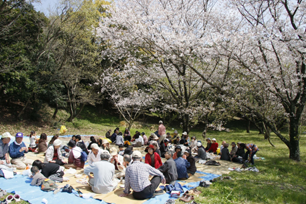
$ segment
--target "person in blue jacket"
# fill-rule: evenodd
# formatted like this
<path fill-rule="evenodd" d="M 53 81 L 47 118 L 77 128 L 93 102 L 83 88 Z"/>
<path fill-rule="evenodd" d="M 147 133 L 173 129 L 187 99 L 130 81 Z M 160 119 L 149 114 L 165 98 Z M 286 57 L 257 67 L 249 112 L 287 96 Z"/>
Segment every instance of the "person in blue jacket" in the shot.
<path fill-rule="evenodd" d="M 26 165 L 31 165 L 33 162 L 33 160 L 27 159 L 24 154 L 28 152 L 28 149 L 23 141 L 23 133 L 19 132 L 18 132 L 15 137 L 15 141 L 10 144 L 9 148 L 9 152 L 11 159 L 12 157 L 11 163 L 15 165 L 17 169 L 25 169 L 26 167 Z"/>
<path fill-rule="evenodd" d="M 179 151 L 177 154 L 177 159 L 174 160 L 177 168 L 178 178 L 178 180 L 185 180 L 189 178 L 187 171 L 187 168 L 191 167 L 190 166 L 190 164 L 186 159 L 182 158 L 182 151 Z"/>

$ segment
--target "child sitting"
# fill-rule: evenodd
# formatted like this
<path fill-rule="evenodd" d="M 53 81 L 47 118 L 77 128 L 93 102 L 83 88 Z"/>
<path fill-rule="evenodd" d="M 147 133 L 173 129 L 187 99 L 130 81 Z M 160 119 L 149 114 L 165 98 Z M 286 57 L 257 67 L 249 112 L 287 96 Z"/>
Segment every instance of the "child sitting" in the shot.
<path fill-rule="evenodd" d="M 42 183 L 46 178 L 43 174 L 41 174 L 39 169 L 37 168 L 39 167 L 33 166 L 31 169 L 32 174 L 33 178 L 32 182 L 31 183 L 32 186 L 40 186 Z"/>

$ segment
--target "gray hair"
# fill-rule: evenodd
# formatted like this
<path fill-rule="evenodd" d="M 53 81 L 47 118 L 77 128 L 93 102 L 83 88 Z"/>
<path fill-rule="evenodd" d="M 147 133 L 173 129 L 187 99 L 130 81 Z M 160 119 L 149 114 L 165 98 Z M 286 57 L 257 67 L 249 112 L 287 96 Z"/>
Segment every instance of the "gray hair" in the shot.
<path fill-rule="evenodd" d="M 109 160 L 110 156 L 108 153 L 102 153 L 100 156 L 101 160 Z"/>
<path fill-rule="evenodd" d="M 141 158 L 139 157 L 132 157 L 133 161 L 135 161 L 139 160 L 140 162 Z"/>
<path fill-rule="evenodd" d="M 123 160 L 124 158 L 124 161 L 129 162 L 127 163 L 131 162 L 132 159 L 130 155 L 126 154 L 125 153 Z"/>
<path fill-rule="evenodd" d="M 173 157 L 174 152 L 169 150 L 170 151 L 165 152 L 168 154 L 172 157 Z"/>

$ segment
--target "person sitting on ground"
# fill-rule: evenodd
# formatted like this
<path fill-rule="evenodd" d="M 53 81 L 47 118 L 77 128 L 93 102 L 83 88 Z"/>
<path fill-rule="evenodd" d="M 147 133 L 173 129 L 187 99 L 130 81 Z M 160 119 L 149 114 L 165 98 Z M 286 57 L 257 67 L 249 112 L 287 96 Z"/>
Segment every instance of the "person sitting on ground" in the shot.
<path fill-rule="evenodd" d="M 130 166 L 128 165 L 132 162 L 132 158 L 131 155 L 125 154 L 123 157 L 124 163 L 123 164 L 126 169 L 128 167 L 126 166 Z"/>
<path fill-rule="evenodd" d="M 132 155 L 133 151 L 133 146 L 128 146 L 124 151 L 123 155 L 129 154 L 127 155 Z"/>
<path fill-rule="evenodd" d="M 89 153 L 84 142 L 82 140 L 80 135 L 76 135 L 75 139 L 76 145 L 77 146 L 81 148 L 82 150 L 82 151 L 86 152 L 87 156 Z"/>
<path fill-rule="evenodd" d="M 117 146 L 122 145 L 124 144 L 123 137 L 121 132 L 120 131 L 116 137 L 116 144 Z"/>
<path fill-rule="evenodd" d="M 45 176 L 45 177 L 57 182 L 69 181 L 68 180 L 68 179 L 63 177 L 64 175 L 64 167 L 61 167 L 60 165 L 53 163 L 43 163 L 39 160 L 35 160 L 32 164 L 33 168 L 35 165 L 41 172 L 41 174 Z"/>
<path fill-rule="evenodd" d="M 148 143 L 148 139 L 144 132 L 141 133 L 144 143 L 144 145 L 147 145 Z"/>
<path fill-rule="evenodd" d="M 193 175 L 194 175 L 197 170 L 196 165 L 196 161 L 194 157 L 193 157 L 191 153 L 191 149 L 186 149 L 184 153 L 185 156 L 186 154 L 187 160 L 190 164 L 190 165 L 187 169 L 187 173 Z"/>
<path fill-rule="evenodd" d="M 180 143 L 180 137 L 178 136 L 177 135 L 175 141 L 174 139 L 172 143 L 175 145 L 179 145 Z"/>
<path fill-rule="evenodd" d="M 137 147 L 141 147 L 143 144 L 144 143 L 142 137 L 141 138 L 140 134 L 136 134 L 134 139 L 135 143 L 134 146 Z"/>
<path fill-rule="evenodd" d="M 175 141 L 177 136 L 178 136 L 178 132 L 176 129 L 171 135 L 170 133 L 171 137 L 171 141 L 173 144 L 174 139 Z"/>
<path fill-rule="evenodd" d="M 47 141 L 47 135 L 44 133 L 43 132 L 40 136 L 40 138 L 38 142 L 38 146 L 36 150 L 34 151 L 37 153 L 44 153 L 46 152 L 48 148 Z"/>
<path fill-rule="evenodd" d="M 31 177 L 33 178 L 30 185 L 35 186 L 41 186 L 41 185 L 46 178 L 43 174 L 42 175 L 38 167 L 36 166 L 32 166 L 31 169 L 32 176 Z"/>
<path fill-rule="evenodd" d="M 222 141 L 222 143 L 220 147 L 220 156 L 223 148 L 224 148 L 224 143 L 225 145 L 226 141 Z"/>
<path fill-rule="evenodd" d="M 91 145 L 93 144 L 97 144 L 97 142 L 94 136 L 91 136 L 90 139 L 90 143 L 87 148 L 89 150 L 93 149 L 92 148 Z"/>
<path fill-rule="evenodd" d="M 212 141 L 211 145 L 209 149 L 207 151 L 211 153 L 212 151 L 212 153 L 216 153 L 216 152 L 218 148 L 218 143 L 217 143 L 215 138 L 213 138 Z"/>
<path fill-rule="evenodd" d="M 165 158 L 165 154 L 168 150 L 169 139 L 166 138 L 165 140 L 160 143 L 160 149 L 161 155 L 159 155 L 163 158 Z"/>
<path fill-rule="evenodd" d="M 117 186 L 120 180 L 114 178 L 115 174 L 115 166 L 111 163 L 107 161 L 110 159 L 110 155 L 105 152 L 100 155 L 100 157 L 101 161 L 95 162 L 93 163 L 89 166 L 84 169 L 84 174 L 86 174 L 89 178 L 89 183 L 93 192 L 100 194 L 106 194 L 114 190 Z M 91 174 L 92 172 L 93 176 Z"/>
<path fill-rule="evenodd" d="M 45 159 L 44 162 L 47 163 L 55 163 L 59 165 L 64 165 L 66 163 L 64 157 L 62 155 L 61 151 L 61 147 L 62 143 L 61 140 L 57 139 L 53 142 L 53 144 L 47 150 L 45 155 Z"/>
<path fill-rule="evenodd" d="M 130 192 L 131 187 L 133 191 L 133 195 L 134 199 L 143 200 L 143 199 L 147 199 L 153 197 L 155 191 L 161 182 L 165 185 L 166 181 L 162 173 L 158 170 L 154 168 L 147 164 L 141 162 L 142 158 L 142 154 L 138 151 L 134 151 L 132 155 L 133 163 L 133 164 L 128 166 L 126 170 L 125 179 L 125 188 L 124 193 L 120 195 L 120 197 L 124 197 L 128 196 Z M 149 175 L 154 176 L 150 181 L 149 179 Z"/>
<path fill-rule="evenodd" d="M 106 138 L 110 139 L 111 137 L 111 129 L 107 131 L 105 135 Z"/>
<path fill-rule="evenodd" d="M 101 149 L 102 147 L 102 143 L 103 143 L 102 139 L 98 139 L 97 142 L 98 145 Z"/>
<path fill-rule="evenodd" d="M 190 148 L 191 150 L 195 149 L 197 146 L 197 141 L 195 136 L 193 136 L 191 137 Z"/>
<path fill-rule="evenodd" d="M 91 145 L 91 151 L 88 156 L 88 163 L 89 165 L 95 162 L 101 161 L 101 159 L 100 155 L 101 155 L 103 150 L 99 148 L 99 146 L 95 143 Z"/>
<path fill-rule="evenodd" d="M 35 131 L 31 131 L 30 136 L 29 134 L 30 143 L 29 147 L 29 151 L 34 152 L 37 147 L 36 140 L 36 135 Z"/>
<path fill-rule="evenodd" d="M 123 165 L 123 156 L 119 155 L 116 148 L 114 147 L 112 147 L 110 153 L 111 156 L 110 163 L 114 164 L 116 172 L 117 171 L 125 171 L 125 169 Z"/>
<path fill-rule="evenodd" d="M 156 143 L 159 139 L 159 138 L 155 133 L 151 133 L 150 140 L 150 144 L 152 144 L 152 141 L 156 141 Z"/>
<path fill-rule="evenodd" d="M 149 145 L 148 152 L 145 157 L 145 163 L 146 163 L 157 169 L 161 166 L 162 166 L 162 162 L 160 157 L 158 153 L 154 151 L 154 145 Z"/>
<path fill-rule="evenodd" d="M 232 146 L 230 154 L 230 159 L 231 161 L 233 157 L 236 153 L 238 148 L 235 142 L 232 142 L 231 145 Z"/>
<path fill-rule="evenodd" d="M 205 149 L 205 151 L 209 151 L 207 150 L 210 149 L 212 142 L 211 144 L 211 139 L 209 138 L 206 139 L 207 145 Z"/>
<path fill-rule="evenodd" d="M 131 141 L 131 137 L 130 132 L 128 129 L 129 128 L 126 128 L 124 134 L 124 140 L 127 141 Z"/>
<path fill-rule="evenodd" d="M 59 138 L 59 135 L 57 134 L 55 134 L 51 139 L 49 143 L 48 142 L 48 147 L 52 146 L 54 141 Z M 74 138 L 74 139 L 72 139 L 70 140 L 74 140 L 75 141 L 75 137 L 76 136 L 72 136 L 72 138 Z"/>
<path fill-rule="evenodd" d="M 113 135 L 112 133 L 110 140 L 113 142 L 111 143 L 115 143 L 117 135 L 118 135 L 119 131 L 118 129 L 115 129 Z"/>
<path fill-rule="evenodd" d="M 165 158 L 168 160 L 157 170 L 160 170 L 163 174 L 166 180 L 166 183 L 169 184 L 173 184 L 178 178 L 177 170 L 176 165 L 172 157 L 173 157 L 173 152 L 171 151 L 167 151 L 165 154 Z"/>
<path fill-rule="evenodd" d="M 188 136 L 187 132 L 183 132 L 182 137 L 181 141 L 180 139 L 180 144 L 184 145 L 185 146 L 189 146 L 188 141 Z"/>
<path fill-rule="evenodd" d="M 78 170 L 83 169 L 84 167 L 85 162 L 83 161 L 81 161 L 81 157 L 82 149 L 80 147 L 76 146 L 76 142 L 75 141 L 71 141 L 67 144 L 70 149 L 70 151 L 68 159 L 68 164 L 66 164 L 64 165 L 66 169 L 73 168 L 77 169 Z"/>
<path fill-rule="evenodd" d="M 124 150 L 125 152 L 124 147 L 123 145 L 119 145 L 118 148 L 119 146 L 119 150 L 118 154 L 122 156 L 124 155 Z"/>
<path fill-rule="evenodd" d="M 198 161 L 199 159 L 203 160 L 206 160 L 207 157 L 206 152 L 204 147 L 203 147 L 201 142 L 197 142 L 197 156 L 195 157 Z"/>
<path fill-rule="evenodd" d="M 186 155 L 182 155 L 182 154 L 181 150 L 182 152 L 182 147 L 178 145 L 175 147 L 175 153 L 173 154 L 173 158 L 174 160 L 178 158 L 178 155 L 180 155 L 185 159 L 187 159 Z"/>
<path fill-rule="evenodd" d="M 223 146 L 222 151 L 219 153 L 221 153 L 221 157 L 220 160 L 230 161 L 230 156 L 228 148 L 229 144 L 228 143 L 224 143 Z"/>
<path fill-rule="evenodd" d="M 171 140 L 171 136 L 169 132 L 166 134 L 166 138 L 170 141 Z"/>
<path fill-rule="evenodd" d="M 179 151 L 177 154 L 177 158 L 174 160 L 176 164 L 178 176 L 178 180 L 185 180 L 189 178 L 187 171 L 187 168 L 191 167 L 190 166 L 190 164 L 186 159 L 182 158 L 182 154 L 181 153 L 183 152 Z M 187 156 L 185 155 L 184 155 L 185 157 Z"/>
<path fill-rule="evenodd" d="M 243 159 L 245 155 L 245 151 L 243 147 L 239 146 L 244 143 L 238 142 L 237 144 L 238 148 L 235 154 L 235 156 L 234 154 L 231 160 L 233 162 L 239 163 L 243 163 Z"/>
<path fill-rule="evenodd" d="M 107 139 L 103 139 L 102 144 L 102 149 L 104 150 L 108 150 L 106 151 L 110 152 L 110 145 L 108 140 Z"/>
<path fill-rule="evenodd" d="M 10 133 L 8 132 L 4 132 L 2 136 L 0 142 L 0 165 L 6 165 L 12 163 L 10 162 L 9 153 L 9 144 L 12 137 Z"/>
<path fill-rule="evenodd" d="M 258 147 L 254 144 L 248 143 L 250 144 L 240 144 L 241 147 L 245 149 L 246 149 L 246 151 L 245 155 L 243 159 L 246 160 L 248 160 L 253 166 L 254 164 L 254 160 L 253 158 L 257 151 L 259 151 Z"/>
<path fill-rule="evenodd" d="M 154 147 L 154 152 L 156 152 L 160 157 L 161 155 L 161 151 L 160 151 L 158 143 L 155 141 L 154 141 L 151 143 Z"/>
<path fill-rule="evenodd" d="M 76 141 L 76 135 L 74 135 L 70 138 L 72 139 L 68 142 L 72 141 Z M 56 139 L 57 139 L 57 138 L 56 137 Z"/>
<path fill-rule="evenodd" d="M 33 160 L 25 158 L 25 153 L 29 152 L 28 151 L 28 149 L 23 141 L 23 133 L 19 132 L 18 132 L 15 137 L 15 141 L 10 144 L 9 149 L 9 154 L 11 158 L 12 158 L 11 163 L 15 165 L 17 169 L 25 169 L 26 167 L 26 165 L 31 165 L 33 162 Z"/>
<path fill-rule="evenodd" d="M 163 136 L 163 140 L 166 136 L 166 129 L 164 125 L 163 126 L 163 121 L 159 120 L 161 121 L 159 121 L 158 134 L 160 137 Z"/>

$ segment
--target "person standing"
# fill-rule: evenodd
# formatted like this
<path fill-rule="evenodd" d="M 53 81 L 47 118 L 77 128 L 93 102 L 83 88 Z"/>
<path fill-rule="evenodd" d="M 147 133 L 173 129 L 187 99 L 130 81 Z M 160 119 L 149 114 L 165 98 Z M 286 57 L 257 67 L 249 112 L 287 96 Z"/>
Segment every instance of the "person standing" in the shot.
<path fill-rule="evenodd" d="M 15 141 L 9 145 L 9 154 L 11 158 L 12 158 L 11 163 L 15 165 L 17 169 L 25 169 L 26 167 L 26 165 L 31 165 L 33 162 L 33 160 L 27 159 L 24 154 L 28 152 L 28 149 L 23 141 L 23 133 L 19 132 L 18 132 L 15 137 Z"/>
<path fill-rule="evenodd" d="M 163 135 L 163 138 L 166 138 L 166 129 L 164 125 L 163 126 L 163 121 L 160 120 L 159 122 L 158 133 L 159 137 L 162 137 Z"/>
<path fill-rule="evenodd" d="M 101 161 L 95 162 L 93 163 L 89 166 L 84 169 L 84 173 L 89 177 L 89 183 L 91 187 L 93 192 L 100 194 L 106 194 L 114 190 L 117 186 L 120 180 L 114 178 L 115 172 L 115 167 L 112 163 L 108 162 L 108 161 L 110 157 L 109 153 L 103 152 L 100 156 Z M 93 173 L 93 176 L 91 176 L 91 173 Z"/>
<path fill-rule="evenodd" d="M 124 193 L 119 196 L 121 197 L 125 197 L 129 195 L 131 187 L 133 191 L 133 197 L 138 200 L 148 199 L 149 198 L 153 197 L 155 191 L 161 182 L 164 184 L 166 183 L 166 180 L 163 174 L 158 170 L 154 168 L 147 164 L 141 162 L 142 158 L 142 154 L 138 151 L 134 151 L 132 155 L 133 163 L 133 164 L 128 166 L 126 170 L 125 179 L 125 186 Z M 154 177 L 150 180 L 149 179 L 150 175 Z"/>
<path fill-rule="evenodd" d="M 0 142 L 0 165 L 3 165 L 10 164 L 9 151 L 9 143 L 12 137 L 10 133 L 9 132 L 5 132 L 4 134 L 3 132 Z"/>

